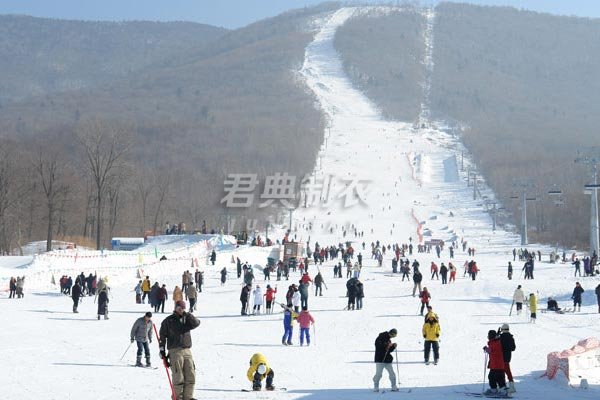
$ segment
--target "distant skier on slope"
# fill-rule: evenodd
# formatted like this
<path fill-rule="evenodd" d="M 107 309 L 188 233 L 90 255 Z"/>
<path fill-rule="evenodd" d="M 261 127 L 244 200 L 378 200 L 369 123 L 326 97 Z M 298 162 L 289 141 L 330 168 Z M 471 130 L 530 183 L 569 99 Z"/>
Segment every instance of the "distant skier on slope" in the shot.
<path fill-rule="evenodd" d="M 516 305 L 517 316 L 518 315 L 520 315 L 522 310 L 523 303 L 525 302 L 525 296 L 523 290 L 521 289 L 521 285 L 518 285 L 517 289 L 515 289 L 513 296 L 513 301 Z"/>
<path fill-rule="evenodd" d="M 286 307 L 283 303 L 280 304 L 284 311 L 284 317 L 283 321 L 284 329 L 284 333 L 282 337 L 282 345 L 292 345 L 293 325 L 293 321 L 297 318 L 298 314 L 294 310 L 291 303 L 288 303 Z"/>

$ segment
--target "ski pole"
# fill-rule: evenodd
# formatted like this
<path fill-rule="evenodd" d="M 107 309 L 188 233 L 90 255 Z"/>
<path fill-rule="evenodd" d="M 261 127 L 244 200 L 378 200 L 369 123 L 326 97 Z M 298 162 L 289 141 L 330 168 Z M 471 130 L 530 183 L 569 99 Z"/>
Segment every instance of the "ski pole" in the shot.
<path fill-rule="evenodd" d="M 312 324 L 313 330 L 313 342 L 316 346 L 316 329 L 314 323 Z"/>
<path fill-rule="evenodd" d="M 489 353 L 485 352 L 484 363 L 483 375 L 482 390 L 482 394 L 485 390 L 485 378 L 487 366 L 488 358 L 488 354 Z"/>
<path fill-rule="evenodd" d="M 168 368 L 166 359 L 163 359 L 163 365 L 165 368 L 166 373 L 168 378 L 169 384 L 171 388 L 172 394 L 172 400 L 177 400 L 177 398 L 171 378 Z M 160 340 L 159 336 L 158 331 L 155 324 L 153 324 L 154 331 L 156 336 L 159 346 L 160 348 Z"/>
<path fill-rule="evenodd" d="M 396 367 L 397 379 L 397 383 L 400 384 L 399 377 L 399 368 L 398 363 L 399 365 L 398 356 L 397 348 L 395 349 L 396 363 Z"/>
<path fill-rule="evenodd" d="M 132 342 L 131 341 L 129 345 L 123 354 L 119 361 L 122 361 L 124 357 L 129 350 L 131 346 L 134 343 Z"/>
<path fill-rule="evenodd" d="M 512 314 L 512 312 L 515 301 L 513 299 L 510 310 L 509 315 L 510 317 Z"/>

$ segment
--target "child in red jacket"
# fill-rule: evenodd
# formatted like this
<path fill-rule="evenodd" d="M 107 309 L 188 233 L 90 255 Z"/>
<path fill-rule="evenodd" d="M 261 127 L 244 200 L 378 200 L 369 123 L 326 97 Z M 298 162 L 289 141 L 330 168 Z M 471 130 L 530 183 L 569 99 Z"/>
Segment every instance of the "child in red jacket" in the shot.
<path fill-rule="evenodd" d="M 495 330 L 490 330 L 488 333 L 488 344 L 483 348 L 485 352 L 489 354 L 489 360 L 488 367 L 490 370 L 488 376 L 490 388 L 483 394 L 488 395 L 499 395 L 508 397 L 507 389 L 505 383 L 504 362 L 502 346 L 500 340 L 500 338 Z"/>

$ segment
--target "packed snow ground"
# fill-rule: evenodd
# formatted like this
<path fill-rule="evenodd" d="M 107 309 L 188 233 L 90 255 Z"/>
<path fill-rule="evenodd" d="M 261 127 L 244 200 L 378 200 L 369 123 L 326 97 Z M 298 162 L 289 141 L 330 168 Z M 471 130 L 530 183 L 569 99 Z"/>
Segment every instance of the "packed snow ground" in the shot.
<path fill-rule="evenodd" d="M 517 262 L 513 281 L 506 279 L 506 264 L 519 240 L 514 234 L 491 230 L 491 220 L 463 181 L 445 182 L 442 162 L 456 151 L 457 145 L 450 136 L 434 130 L 414 132 L 408 123 L 383 121 L 376 108 L 347 80 L 332 41 L 335 30 L 356 11 L 345 7 L 326 20 L 307 51 L 302 73 L 330 118 L 330 131 L 313 176 L 318 180 L 333 175 L 331 191 L 336 194 L 343 185 L 336 178 L 353 178 L 370 182 L 366 203 L 345 209 L 337 199 L 328 207 L 312 207 L 295 211 L 293 220 L 298 240 L 327 245 L 352 240 L 358 252 L 362 241 L 367 243 L 361 277 L 365 289 L 364 310 L 345 311 L 345 279 L 334 279 L 331 261 L 320 267 L 328 288 L 322 297 L 309 297 L 309 307 L 316 321 L 312 346 L 299 347 L 297 325 L 294 332 L 294 347 L 281 346 L 283 314 L 240 317 L 240 282 L 230 261 L 233 255 L 252 264 L 265 264 L 270 248 L 243 248 L 219 253 L 216 267 L 204 265 L 206 284 L 197 304 L 201 325 L 192 334 L 197 377 L 196 399 L 361 399 L 382 395 L 369 392 L 372 386 L 374 341 L 379 332 L 397 327 L 399 381 L 402 389 L 411 393 L 383 394 L 424 400 L 468 398 L 462 392 L 481 392 L 484 367 L 483 347 L 488 329 L 496 329 L 504 322 L 509 322 L 518 347 L 511 362 L 519 399 L 596 399 L 600 394 L 598 386 L 583 390 L 569 388 L 564 382 L 551 382 L 541 377 L 546 365 L 546 353 L 571 347 L 580 339 L 600 335 L 597 308 L 593 291 L 599 280 L 592 278 L 579 278 L 585 290 L 582 312 L 574 314 L 538 314 L 537 324 L 530 324 L 526 315 L 508 317 L 512 294 L 517 284 L 522 284 L 526 293 L 539 293 L 541 309 L 548 295 L 556 296 L 562 306 L 567 305 L 575 280 L 570 264 L 547 264 L 549 247 L 529 246 L 544 253 L 544 262 L 536 264 L 535 280 L 523 281 Z M 123 267 L 110 272 L 110 320 L 96 320 L 96 306 L 91 298 L 84 298 L 77 315 L 71 312 L 72 302 L 46 281 L 26 282 L 24 299 L 13 300 L 0 293 L 1 342 L 3 358 L 0 386 L 7 395 L 28 399 L 111 399 L 170 398 L 170 392 L 164 370 L 129 368 L 135 357 L 133 345 L 122 362 L 118 361 L 129 344 L 130 327 L 150 306 L 135 304 L 133 289 L 138 280 L 136 267 Z M 430 289 L 434 310 L 440 315 L 442 331 L 439 366 L 424 366 L 421 331 L 423 320 L 418 314 L 419 300 L 411 296 L 412 285 L 391 274 L 390 252 L 381 269 L 369 256 L 370 242 L 407 243 L 410 236 L 416 241 L 418 224 L 435 239 L 463 238 L 478 251 L 475 258 L 482 271 L 475 282 L 463 277 L 461 267 L 467 256 L 459 249 L 453 262 L 459 267 L 457 282 L 447 285 L 429 279 L 428 267 L 431 260 L 448 262 L 448 251 L 438 260 L 433 253 L 415 255 L 423 267 L 424 285 Z M 275 372 L 275 386 L 288 388 L 285 392 L 242 393 L 239 389 L 251 387 L 245 376 L 249 359 L 255 351 L 265 354 Z M 170 289 L 181 284 L 181 273 L 191 266 L 188 258 L 147 265 L 143 272 Z M 270 282 L 279 287 L 278 301 L 284 299 L 286 288 L 299 277 L 294 275 L 290 281 Z M 354 224 L 365 238 L 355 239 L 352 229 L 343 238 L 342 227 Z M 225 286 L 220 285 L 218 271 L 225 265 L 231 273 Z M 156 341 L 151 345 L 153 365 L 160 366 Z M 153 320 L 159 325 L 166 314 L 157 314 Z M 381 383 L 382 389 L 390 386 L 385 374 Z M 264 287 L 261 274 L 256 270 L 257 283 Z M 70 272 L 72 259 L 64 270 Z M 314 276 L 316 268 L 311 266 L 309 272 Z"/>

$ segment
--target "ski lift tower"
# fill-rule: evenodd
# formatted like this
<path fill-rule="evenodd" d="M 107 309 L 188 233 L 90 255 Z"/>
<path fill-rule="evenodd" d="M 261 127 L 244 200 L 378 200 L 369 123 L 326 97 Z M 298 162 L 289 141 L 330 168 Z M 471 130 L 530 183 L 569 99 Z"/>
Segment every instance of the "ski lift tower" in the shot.
<path fill-rule="evenodd" d="M 599 253 L 599 232 L 598 209 L 598 189 L 600 189 L 600 184 L 598 184 L 598 166 L 600 163 L 600 148 L 596 148 L 590 149 L 586 149 L 585 153 L 581 151 L 578 151 L 578 156 L 575 160 L 575 163 L 582 164 L 589 166 L 591 170 L 593 183 L 584 185 L 584 193 L 591 195 L 590 231 L 590 254 Z"/>
<path fill-rule="evenodd" d="M 520 199 L 521 203 L 521 222 L 520 226 L 521 240 L 521 246 L 525 246 L 528 245 L 527 224 L 527 201 L 535 201 L 538 199 L 535 197 L 527 197 L 527 188 L 534 186 L 530 183 L 523 182 L 514 184 L 514 185 L 519 187 L 521 192 L 520 196 L 514 195 L 509 198 L 514 199 Z"/>

